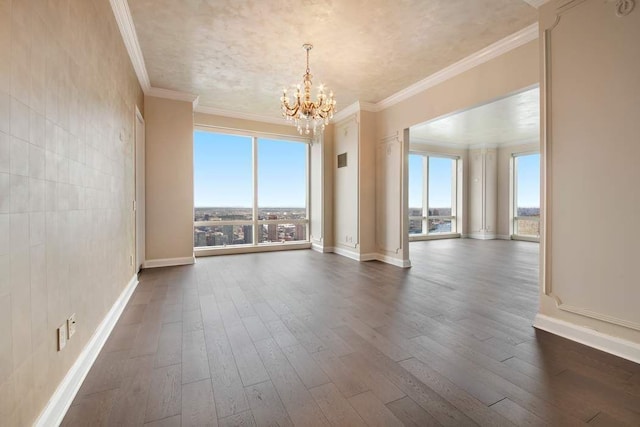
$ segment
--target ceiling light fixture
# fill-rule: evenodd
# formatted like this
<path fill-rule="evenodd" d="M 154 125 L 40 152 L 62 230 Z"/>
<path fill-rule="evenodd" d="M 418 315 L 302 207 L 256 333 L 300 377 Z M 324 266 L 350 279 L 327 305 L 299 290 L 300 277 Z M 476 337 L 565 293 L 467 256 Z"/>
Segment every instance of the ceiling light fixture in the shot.
<path fill-rule="evenodd" d="M 289 121 L 293 121 L 299 133 L 309 135 L 311 131 L 315 134 L 318 127 L 322 132 L 334 114 L 336 102 L 332 90 L 327 97 L 325 91 L 325 87 L 321 84 L 318 90 L 317 98 L 315 102 L 311 100 L 312 77 L 309 66 L 309 51 L 314 47 L 307 43 L 302 46 L 306 51 L 306 71 L 303 77 L 303 88 L 298 84 L 295 90 L 294 97 L 292 102 L 287 94 L 287 88 L 283 89 L 283 96 L 280 98 L 283 117 Z"/>

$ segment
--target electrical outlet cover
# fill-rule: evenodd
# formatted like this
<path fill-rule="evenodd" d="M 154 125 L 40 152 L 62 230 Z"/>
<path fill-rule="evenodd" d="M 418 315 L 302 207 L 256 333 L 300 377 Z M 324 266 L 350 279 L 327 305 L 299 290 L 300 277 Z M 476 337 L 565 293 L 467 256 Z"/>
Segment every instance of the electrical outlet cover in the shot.
<path fill-rule="evenodd" d="M 57 330 L 58 344 L 58 351 L 61 351 L 66 346 L 67 336 L 67 328 L 65 324 L 59 326 Z"/>
<path fill-rule="evenodd" d="M 67 328 L 68 332 L 67 337 L 70 338 L 75 334 L 76 330 L 76 316 L 74 312 L 67 320 Z"/>

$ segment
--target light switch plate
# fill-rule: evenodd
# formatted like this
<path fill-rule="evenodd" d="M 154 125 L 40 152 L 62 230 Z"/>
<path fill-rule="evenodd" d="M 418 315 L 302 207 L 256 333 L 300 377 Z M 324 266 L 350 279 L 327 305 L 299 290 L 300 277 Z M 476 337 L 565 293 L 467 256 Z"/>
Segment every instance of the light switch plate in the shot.
<path fill-rule="evenodd" d="M 58 345 L 58 351 L 61 351 L 66 346 L 67 338 L 67 324 L 63 324 L 58 327 L 57 331 Z"/>
<path fill-rule="evenodd" d="M 76 315 L 74 312 L 67 320 L 67 332 L 68 330 L 67 338 L 70 338 L 75 334 L 76 330 Z"/>

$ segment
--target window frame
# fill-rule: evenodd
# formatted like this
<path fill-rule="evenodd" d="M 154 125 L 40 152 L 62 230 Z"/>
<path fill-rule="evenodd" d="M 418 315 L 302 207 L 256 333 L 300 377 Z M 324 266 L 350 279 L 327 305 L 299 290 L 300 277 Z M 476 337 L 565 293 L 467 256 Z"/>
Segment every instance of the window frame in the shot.
<path fill-rule="evenodd" d="M 251 138 L 252 150 L 252 189 L 253 195 L 252 220 L 193 221 L 194 251 L 195 256 L 235 253 L 246 253 L 266 251 L 311 248 L 311 243 L 309 234 L 310 220 L 310 193 L 311 139 L 297 136 L 219 127 L 200 125 L 195 125 L 193 132 L 197 131 L 218 134 L 232 135 Z M 273 220 L 259 219 L 258 192 L 258 149 L 259 139 L 267 139 L 271 140 L 305 144 L 305 163 L 306 167 L 305 186 L 305 219 L 279 219 Z M 195 246 L 195 227 L 218 226 L 224 225 L 239 226 L 252 225 L 252 243 L 232 245 L 210 246 Z M 259 242 L 259 230 L 263 225 L 280 224 L 305 224 L 305 240 L 268 242 Z M 196 207 L 194 202 L 194 218 Z"/>
<path fill-rule="evenodd" d="M 462 235 L 459 232 L 458 208 L 459 184 L 459 172 L 461 157 L 454 155 L 416 151 L 410 151 L 408 155 L 414 155 L 421 156 L 423 161 L 422 170 L 423 174 L 422 183 L 423 188 L 422 195 L 422 216 L 409 216 L 409 221 L 421 220 L 423 232 L 418 234 L 409 234 L 409 241 L 429 240 L 453 238 L 458 238 Z M 441 158 L 453 160 L 452 175 L 451 215 L 446 216 L 442 215 L 429 215 L 429 158 Z M 428 225 L 429 221 L 434 219 L 447 220 L 451 220 L 451 232 L 445 233 L 430 233 Z"/>
<path fill-rule="evenodd" d="M 534 150 L 532 151 L 527 151 L 512 153 L 510 161 L 510 205 L 510 236 L 512 240 L 518 240 L 534 242 L 540 242 L 540 236 L 521 235 L 517 233 L 518 228 L 517 223 L 519 221 L 527 221 L 538 222 L 540 225 L 540 216 L 517 216 L 518 208 L 517 204 L 518 202 L 518 175 L 517 158 L 533 155 L 540 155 L 540 151 Z M 540 200 L 538 204 L 540 205 Z"/>

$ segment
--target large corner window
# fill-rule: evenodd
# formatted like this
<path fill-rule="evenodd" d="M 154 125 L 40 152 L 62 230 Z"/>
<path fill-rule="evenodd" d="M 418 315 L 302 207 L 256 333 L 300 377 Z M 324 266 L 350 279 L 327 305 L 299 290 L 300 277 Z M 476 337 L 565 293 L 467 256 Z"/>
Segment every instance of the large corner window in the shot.
<path fill-rule="evenodd" d="M 241 248 L 288 244 L 308 241 L 308 175 L 309 151 L 307 142 L 195 130 L 194 135 L 194 247 L 198 249 Z"/>
<path fill-rule="evenodd" d="M 513 156 L 513 213 L 512 238 L 516 239 L 531 240 L 538 241 L 540 234 L 540 155 L 537 153 L 533 154 L 517 154 Z"/>
<path fill-rule="evenodd" d="M 458 158 L 425 155 L 421 154 L 409 154 L 409 233 L 411 238 L 430 237 L 453 237 L 458 235 L 457 224 L 457 168 Z"/>

